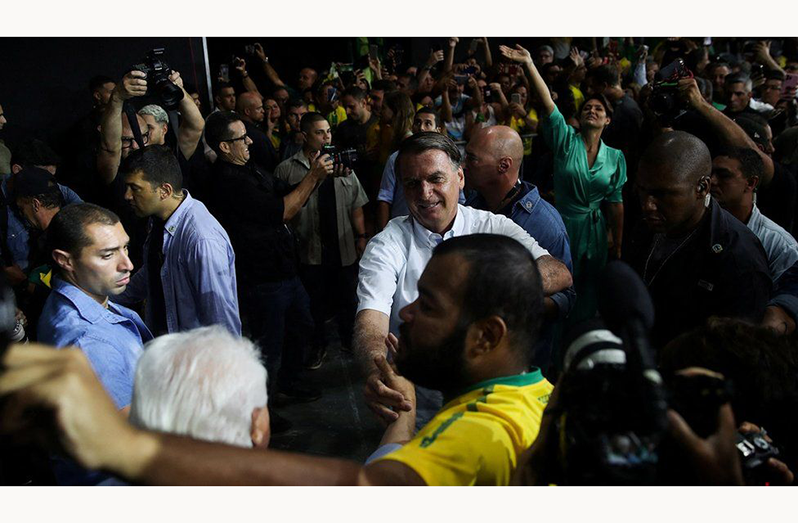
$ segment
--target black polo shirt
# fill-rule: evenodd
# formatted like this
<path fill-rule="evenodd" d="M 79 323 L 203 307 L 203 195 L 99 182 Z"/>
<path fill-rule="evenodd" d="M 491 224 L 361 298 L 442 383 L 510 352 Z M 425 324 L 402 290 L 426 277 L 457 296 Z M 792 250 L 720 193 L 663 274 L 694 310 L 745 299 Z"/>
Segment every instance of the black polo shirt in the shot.
<path fill-rule="evenodd" d="M 704 324 L 709 317 L 716 316 L 746 319 L 757 323 L 762 319 L 770 294 L 772 285 L 765 252 L 758 239 L 747 227 L 712 200 L 710 207 L 693 235 L 677 248 L 669 253 L 661 264 L 651 261 L 658 256 L 651 256 L 656 237 L 641 223 L 635 232 L 627 253 L 630 265 L 644 278 L 655 306 L 655 324 L 652 333 L 652 345 L 659 349 L 679 335 Z"/>
<path fill-rule="evenodd" d="M 294 277 L 298 263 L 295 238 L 283 221 L 284 205 L 283 197 L 292 191 L 292 186 L 253 165 L 237 166 L 219 159 L 214 165 L 214 174 L 209 208 L 227 232 L 235 252 L 237 276 L 242 287 L 283 280 Z"/>

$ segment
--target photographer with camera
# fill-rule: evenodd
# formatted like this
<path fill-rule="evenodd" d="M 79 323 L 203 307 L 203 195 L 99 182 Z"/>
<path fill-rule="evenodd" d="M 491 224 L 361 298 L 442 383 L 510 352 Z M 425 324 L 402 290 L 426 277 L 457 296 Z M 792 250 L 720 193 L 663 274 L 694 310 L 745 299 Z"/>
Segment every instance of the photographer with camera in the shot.
<path fill-rule="evenodd" d="M 112 93 L 101 122 L 101 143 L 97 158 L 97 166 L 101 181 L 106 185 L 111 185 L 116 179 L 120 162 L 132 151 L 140 147 L 136 134 L 129 126 L 131 122 L 124 112 L 124 103 L 133 103 L 145 96 L 153 98 L 152 102 L 159 105 L 179 99 L 174 108 L 179 110 L 181 118 L 176 137 L 177 142 L 176 153 L 182 154 L 182 162 L 188 162 L 195 153 L 204 128 L 204 121 L 200 112 L 190 95 L 184 89 L 180 73 L 165 67 L 169 72 L 168 81 L 172 87 L 166 86 L 162 78 L 138 69 L 133 69 L 127 73 L 117 85 Z M 151 131 L 147 125 L 141 127 L 139 123 L 142 145 L 155 144 L 162 145 L 166 143 L 166 133 L 157 127 Z M 166 70 L 160 69 L 159 74 L 164 74 Z M 158 66 L 166 66 L 160 60 Z M 123 124 L 123 119 L 127 121 L 127 125 Z M 151 67 L 150 72 L 157 68 Z"/>
<path fill-rule="evenodd" d="M 324 323 L 333 313 L 337 318 L 341 347 L 350 350 L 356 306 L 357 262 L 365 249 L 366 239 L 363 207 L 369 200 L 352 167 L 354 151 L 328 152 L 332 139 L 330 125 L 320 113 L 312 112 L 303 115 L 300 126 L 305 139 L 302 150 L 276 167 L 275 177 L 292 185 L 300 183 L 311 171 L 313 159 L 320 155 L 329 155 L 334 164 L 333 176 L 326 178 L 310 196 L 307 202 L 290 223 L 299 240 L 300 277 L 309 295 L 311 311 L 315 324 L 312 350 L 307 363 L 308 368 L 315 369 L 321 365 L 326 352 Z M 333 303 L 332 311 L 328 310 Z"/>

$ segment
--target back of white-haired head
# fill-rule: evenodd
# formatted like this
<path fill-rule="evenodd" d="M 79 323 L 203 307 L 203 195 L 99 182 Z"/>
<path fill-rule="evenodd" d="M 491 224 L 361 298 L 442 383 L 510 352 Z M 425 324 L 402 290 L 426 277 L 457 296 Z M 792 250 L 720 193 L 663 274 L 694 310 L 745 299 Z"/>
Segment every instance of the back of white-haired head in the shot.
<path fill-rule="evenodd" d="M 220 326 L 200 328 L 185 332 L 161 336 L 148 343 L 137 365 L 130 416 L 131 424 L 147 429 L 184 435 L 198 439 L 225 443 L 243 447 L 251 447 L 251 426 L 253 409 L 266 407 L 267 401 L 266 383 L 267 372 L 260 360 L 259 351 L 253 343 L 245 338 L 235 337 Z"/>
<path fill-rule="evenodd" d="M 161 124 L 168 124 L 169 120 L 168 114 L 166 112 L 161 106 L 154 104 L 150 104 L 141 108 L 138 112 L 139 115 L 149 115 L 154 117 L 155 121 Z"/>

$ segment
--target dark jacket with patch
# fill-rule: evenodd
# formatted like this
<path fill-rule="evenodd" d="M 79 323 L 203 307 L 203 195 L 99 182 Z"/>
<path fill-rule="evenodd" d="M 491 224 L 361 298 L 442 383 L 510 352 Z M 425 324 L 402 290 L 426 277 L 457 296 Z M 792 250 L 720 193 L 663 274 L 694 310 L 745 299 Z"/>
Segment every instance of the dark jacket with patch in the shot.
<path fill-rule="evenodd" d="M 655 275 L 649 274 L 647 283 L 655 308 L 655 323 L 651 339 L 653 347 L 660 349 L 671 340 L 683 333 L 700 326 L 711 316 L 739 318 L 755 322 L 761 321 L 770 295 L 772 285 L 765 252 L 756 236 L 742 223 L 713 201 L 700 224 L 697 233 L 667 259 Z M 652 246 L 654 236 L 642 223 L 634 235 L 628 253 L 628 262 L 642 277 Z"/>

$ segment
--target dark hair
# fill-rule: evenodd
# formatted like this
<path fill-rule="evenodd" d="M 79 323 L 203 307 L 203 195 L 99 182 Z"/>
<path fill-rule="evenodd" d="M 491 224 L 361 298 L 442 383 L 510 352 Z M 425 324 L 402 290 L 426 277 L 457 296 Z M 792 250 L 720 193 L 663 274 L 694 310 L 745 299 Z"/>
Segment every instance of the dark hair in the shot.
<path fill-rule="evenodd" d="M 152 145 L 132 152 L 122 162 L 119 168 L 119 175 L 125 176 L 141 172 L 144 180 L 148 182 L 154 188 L 166 183 L 172 186 L 175 193 L 182 193 L 183 178 L 179 163 L 177 159 L 168 146 L 164 145 Z"/>
<path fill-rule="evenodd" d="M 393 116 L 391 124 L 392 135 L 390 147 L 391 151 L 397 150 L 406 136 L 412 129 L 412 125 L 415 115 L 415 106 L 410 98 L 406 93 L 399 91 L 393 91 L 385 95 L 383 105 L 387 107 L 393 112 Z"/>
<path fill-rule="evenodd" d="M 391 81 L 387 80 L 377 80 L 371 85 L 371 90 L 380 90 L 387 94 L 387 93 L 395 91 L 397 89 L 395 84 Z"/>
<path fill-rule="evenodd" d="M 794 446 L 798 432 L 798 349 L 795 340 L 787 336 L 780 336 L 768 328 L 750 324 L 740 320 L 712 317 L 705 325 L 681 335 L 666 346 L 660 353 L 660 367 L 666 374 L 690 367 L 702 367 L 722 374 L 734 384 L 732 405 L 737 422 L 748 421 L 767 428 L 777 445 Z M 796 449 L 792 449 L 792 458 L 795 458 Z"/>
<path fill-rule="evenodd" d="M 733 147 L 729 146 L 721 149 L 715 157 L 723 156 L 738 161 L 740 165 L 740 169 L 744 177 L 749 180 L 756 176 L 761 180 L 763 175 L 764 168 L 764 164 L 758 152 L 748 147 Z"/>
<path fill-rule="evenodd" d="M 460 151 L 453 141 L 447 135 L 436 132 L 424 131 L 413 135 L 407 138 L 401 143 L 395 163 L 396 172 L 400 174 L 401 170 L 400 166 L 402 158 L 409 155 L 418 155 L 430 150 L 440 150 L 447 154 L 454 168 L 459 168 L 461 157 Z"/>
<path fill-rule="evenodd" d="M 433 109 L 428 107 L 422 107 L 416 111 L 416 116 L 423 114 L 430 114 L 434 116 L 434 122 L 436 128 L 442 128 L 440 117 L 437 112 Z"/>
<path fill-rule="evenodd" d="M 286 105 L 286 111 L 287 113 L 288 109 L 302 107 L 307 108 L 307 104 L 304 100 L 300 99 L 291 99 Z"/>
<path fill-rule="evenodd" d="M 602 93 L 597 93 L 586 97 L 580 109 L 580 116 L 586 105 L 589 100 L 595 100 L 599 102 L 603 107 L 608 118 L 612 118 L 614 110 L 612 106 L 606 97 Z"/>
<path fill-rule="evenodd" d="M 111 211 L 102 207 L 88 203 L 66 205 L 54 216 L 47 230 L 47 238 L 48 252 L 52 253 L 56 249 L 65 251 L 71 254 L 77 254 L 84 248 L 92 244 L 92 240 L 86 233 L 86 228 L 90 225 L 97 223 L 104 225 L 112 226 L 120 222 L 119 217 Z"/>
<path fill-rule="evenodd" d="M 232 88 L 235 90 L 233 85 L 231 84 L 233 83 L 223 81 L 219 81 L 216 86 L 216 96 L 220 95 L 221 90 L 227 88 Z"/>
<path fill-rule="evenodd" d="M 772 80 L 774 79 L 784 81 L 785 79 L 785 74 L 783 71 L 777 70 L 768 70 L 765 74 L 765 79 L 768 80 Z"/>
<path fill-rule="evenodd" d="M 98 75 L 91 78 L 89 82 L 89 92 L 93 93 L 101 88 L 107 83 L 117 83 L 114 79 L 108 76 L 104 75 Z"/>
<path fill-rule="evenodd" d="M 300 124 L 300 130 L 305 133 L 310 132 L 312 126 L 317 122 L 326 121 L 326 119 L 321 113 L 315 112 L 308 112 L 301 117 Z"/>
<path fill-rule="evenodd" d="M 345 96 L 350 96 L 359 102 L 363 101 L 366 97 L 366 92 L 362 89 L 356 86 L 349 86 L 343 93 L 342 98 Z"/>
<path fill-rule="evenodd" d="M 616 86 L 620 85 L 620 74 L 617 68 L 612 65 L 603 65 L 593 70 L 588 74 L 597 82 L 606 84 L 608 86 Z"/>
<path fill-rule="evenodd" d="M 711 99 L 713 94 L 713 89 L 712 82 L 704 78 L 699 77 L 695 77 L 695 79 L 701 94 L 705 99 Z"/>
<path fill-rule="evenodd" d="M 517 241 L 507 236 L 491 234 L 473 234 L 449 239 L 437 246 L 433 252 L 433 256 L 458 255 L 468 264 L 468 276 L 464 284 L 464 295 L 460 323 L 465 326 L 493 315 L 501 317 L 507 326 L 509 336 L 517 350 L 521 362 L 528 367 L 533 357 L 533 349 L 541 323 L 543 311 L 543 292 L 540 274 L 532 254 Z"/>
<path fill-rule="evenodd" d="M 210 115 L 206 121 L 205 130 L 205 136 L 208 146 L 218 154 L 220 153 L 219 145 L 223 141 L 233 139 L 233 133 L 230 128 L 232 124 L 241 120 L 238 114 L 233 111 L 219 111 Z"/>
<path fill-rule="evenodd" d="M 402 77 L 410 79 L 409 80 L 408 87 L 411 91 L 415 91 L 418 89 L 419 85 L 418 79 L 415 75 L 407 74 L 398 75 L 401 79 Z"/>
<path fill-rule="evenodd" d="M 10 164 L 25 167 L 53 165 L 60 165 L 60 158 L 56 152 L 47 144 L 43 141 L 38 139 L 30 139 L 22 142 L 13 147 Z"/>
<path fill-rule="evenodd" d="M 746 113 L 734 119 L 735 123 L 757 144 L 762 146 L 763 148 L 767 147 L 767 132 L 765 126 L 768 125 L 766 120 L 760 116 Z"/>

